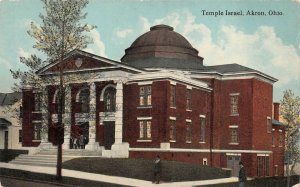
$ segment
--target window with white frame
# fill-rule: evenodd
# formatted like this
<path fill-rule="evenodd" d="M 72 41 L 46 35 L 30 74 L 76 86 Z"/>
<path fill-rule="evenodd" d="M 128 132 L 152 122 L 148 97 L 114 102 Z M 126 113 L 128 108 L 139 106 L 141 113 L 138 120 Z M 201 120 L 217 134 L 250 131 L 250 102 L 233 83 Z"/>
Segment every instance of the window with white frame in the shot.
<path fill-rule="evenodd" d="M 267 132 L 269 132 L 270 133 L 272 129 L 272 125 L 271 118 L 269 117 L 267 117 Z"/>
<path fill-rule="evenodd" d="M 186 108 L 187 110 L 191 110 L 192 108 L 191 104 L 192 106 L 192 90 L 191 89 L 187 89 L 186 96 Z"/>
<path fill-rule="evenodd" d="M 208 165 L 207 160 L 207 158 L 203 158 L 203 165 Z"/>
<path fill-rule="evenodd" d="M 82 90 L 81 90 L 79 94 L 79 102 L 81 106 L 81 113 L 88 113 L 89 111 L 90 94 L 90 90 L 87 88 Z"/>
<path fill-rule="evenodd" d="M 279 131 L 279 146 L 283 146 L 283 135 L 282 131 Z"/>
<path fill-rule="evenodd" d="M 41 111 L 42 102 L 41 97 L 42 99 L 42 93 L 41 92 L 37 92 L 36 94 L 35 92 L 35 98 L 34 96 L 35 104 L 35 111 Z"/>
<path fill-rule="evenodd" d="M 278 176 L 278 165 L 274 165 L 274 175 L 277 176 Z"/>
<path fill-rule="evenodd" d="M 140 139 L 145 140 L 150 140 L 151 138 L 151 121 L 149 120 L 140 120 L 139 123 L 140 130 L 139 137 Z"/>
<path fill-rule="evenodd" d="M 140 106 L 151 106 L 151 85 L 143 85 L 145 86 L 140 86 Z"/>
<path fill-rule="evenodd" d="M 275 146 L 275 132 L 276 131 L 272 130 L 272 146 Z"/>
<path fill-rule="evenodd" d="M 115 112 L 116 110 L 116 89 L 113 87 L 109 87 L 105 90 L 104 95 L 104 100 L 105 112 Z"/>
<path fill-rule="evenodd" d="M 206 124 L 205 126 L 206 122 L 206 118 L 204 116 L 202 117 L 201 115 L 200 120 L 200 142 L 205 142 L 205 128 Z"/>
<path fill-rule="evenodd" d="M 238 113 L 238 94 L 232 94 L 231 96 L 230 94 L 231 109 L 231 115 L 237 115 Z"/>
<path fill-rule="evenodd" d="M 170 105 L 172 107 L 176 107 L 176 86 L 175 85 L 171 85 L 171 89 L 170 102 L 171 102 Z"/>
<path fill-rule="evenodd" d="M 33 139 L 36 140 L 41 140 L 41 126 L 42 128 L 41 122 L 35 122 L 37 123 L 33 123 Z"/>
<path fill-rule="evenodd" d="M 236 128 L 230 128 L 231 136 L 231 143 L 238 143 L 238 129 Z"/>
<path fill-rule="evenodd" d="M 176 141 L 176 120 L 170 120 L 170 141 Z"/>
<path fill-rule="evenodd" d="M 192 122 L 190 121 L 186 121 L 186 142 L 192 142 Z"/>

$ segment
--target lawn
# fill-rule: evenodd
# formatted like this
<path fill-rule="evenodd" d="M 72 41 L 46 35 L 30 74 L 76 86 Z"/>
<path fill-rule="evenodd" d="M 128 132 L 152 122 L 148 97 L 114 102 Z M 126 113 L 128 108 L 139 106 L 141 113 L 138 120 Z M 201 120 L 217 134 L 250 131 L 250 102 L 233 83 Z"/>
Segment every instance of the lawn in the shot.
<path fill-rule="evenodd" d="M 63 163 L 63 168 L 68 169 L 81 171 L 93 173 L 124 177 L 133 178 L 150 181 L 152 181 L 153 177 L 153 172 L 154 164 L 152 160 L 136 159 L 107 158 L 90 158 L 81 158 L 73 159 Z M 212 179 L 229 177 L 230 173 L 227 171 L 217 168 L 212 168 L 212 167 L 173 161 L 162 161 L 162 175 L 161 180 L 167 182 L 187 181 L 200 180 Z"/>

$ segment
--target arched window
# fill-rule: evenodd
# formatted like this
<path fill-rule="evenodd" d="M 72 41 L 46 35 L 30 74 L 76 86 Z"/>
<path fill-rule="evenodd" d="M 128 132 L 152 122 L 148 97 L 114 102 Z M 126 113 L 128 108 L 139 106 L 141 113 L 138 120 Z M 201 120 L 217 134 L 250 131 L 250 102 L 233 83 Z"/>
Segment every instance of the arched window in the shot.
<path fill-rule="evenodd" d="M 90 92 L 88 88 L 81 90 L 79 94 L 79 102 L 81 106 L 81 113 L 89 113 L 89 105 L 90 97 L 89 99 Z"/>
<path fill-rule="evenodd" d="M 105 90 L 104 95 L 104 100 L 105 112 L 115 112 L 116 110 L 116 89 L 113 87 L 109 87 Z"/>

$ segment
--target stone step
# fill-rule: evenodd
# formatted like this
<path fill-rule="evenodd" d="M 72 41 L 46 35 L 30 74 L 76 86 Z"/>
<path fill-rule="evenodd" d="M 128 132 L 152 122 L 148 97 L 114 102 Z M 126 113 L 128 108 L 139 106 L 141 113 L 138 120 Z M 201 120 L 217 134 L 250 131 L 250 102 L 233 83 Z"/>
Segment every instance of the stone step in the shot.
<path fill-rule="evenodd" d="M 46 162 L 41 162 L 27 161 L 28 162 L 24 161 L 11 161 L 10 163 L 12 164 L 25 165 L 41 166 L 54 167 L 56 167 L 56 162 L 54 163 L 50 162 L 52 163 Z"/>
<path fill-rule="evenodd" d="M 53 162 L 51 161 L 56 162 L 57 158 L 55 157 L 51 158 L 47 157 L 33 157 L 30 156 L 26 157 L 19 157 L 14 160 L 21 161 L 25 161 L 29 160 L 34 161 L 32 160 L 36 161 L 40 161 Z M 73 158 L 63 158 L 63 160 L 62 158 L 63 162 L 71 159 Z"/>

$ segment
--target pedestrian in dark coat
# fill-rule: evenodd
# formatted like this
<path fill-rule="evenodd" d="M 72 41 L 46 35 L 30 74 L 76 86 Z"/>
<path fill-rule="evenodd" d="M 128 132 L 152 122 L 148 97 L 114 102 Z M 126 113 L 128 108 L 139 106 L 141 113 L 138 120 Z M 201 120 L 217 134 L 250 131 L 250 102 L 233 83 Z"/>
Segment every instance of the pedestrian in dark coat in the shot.
<path fill-rule="evenodd" d="M 244 167 L 242 161 L 239 162 L 240 167 L 239 174 L 239 187 L 244 187 L 244 184 L 246 180 L 246 172 Z"/>
<path fill-rule="evenodd" d="M 161 162 L 160 157 L 161 156 L 157 155 L 155 160 L 154 163 L 154 175 L 153 179 L 154 177 L 153 183 L 155 183 L 159 184 L 161 175 L 161 168 L 162 170 L 161 166 Z"/>

